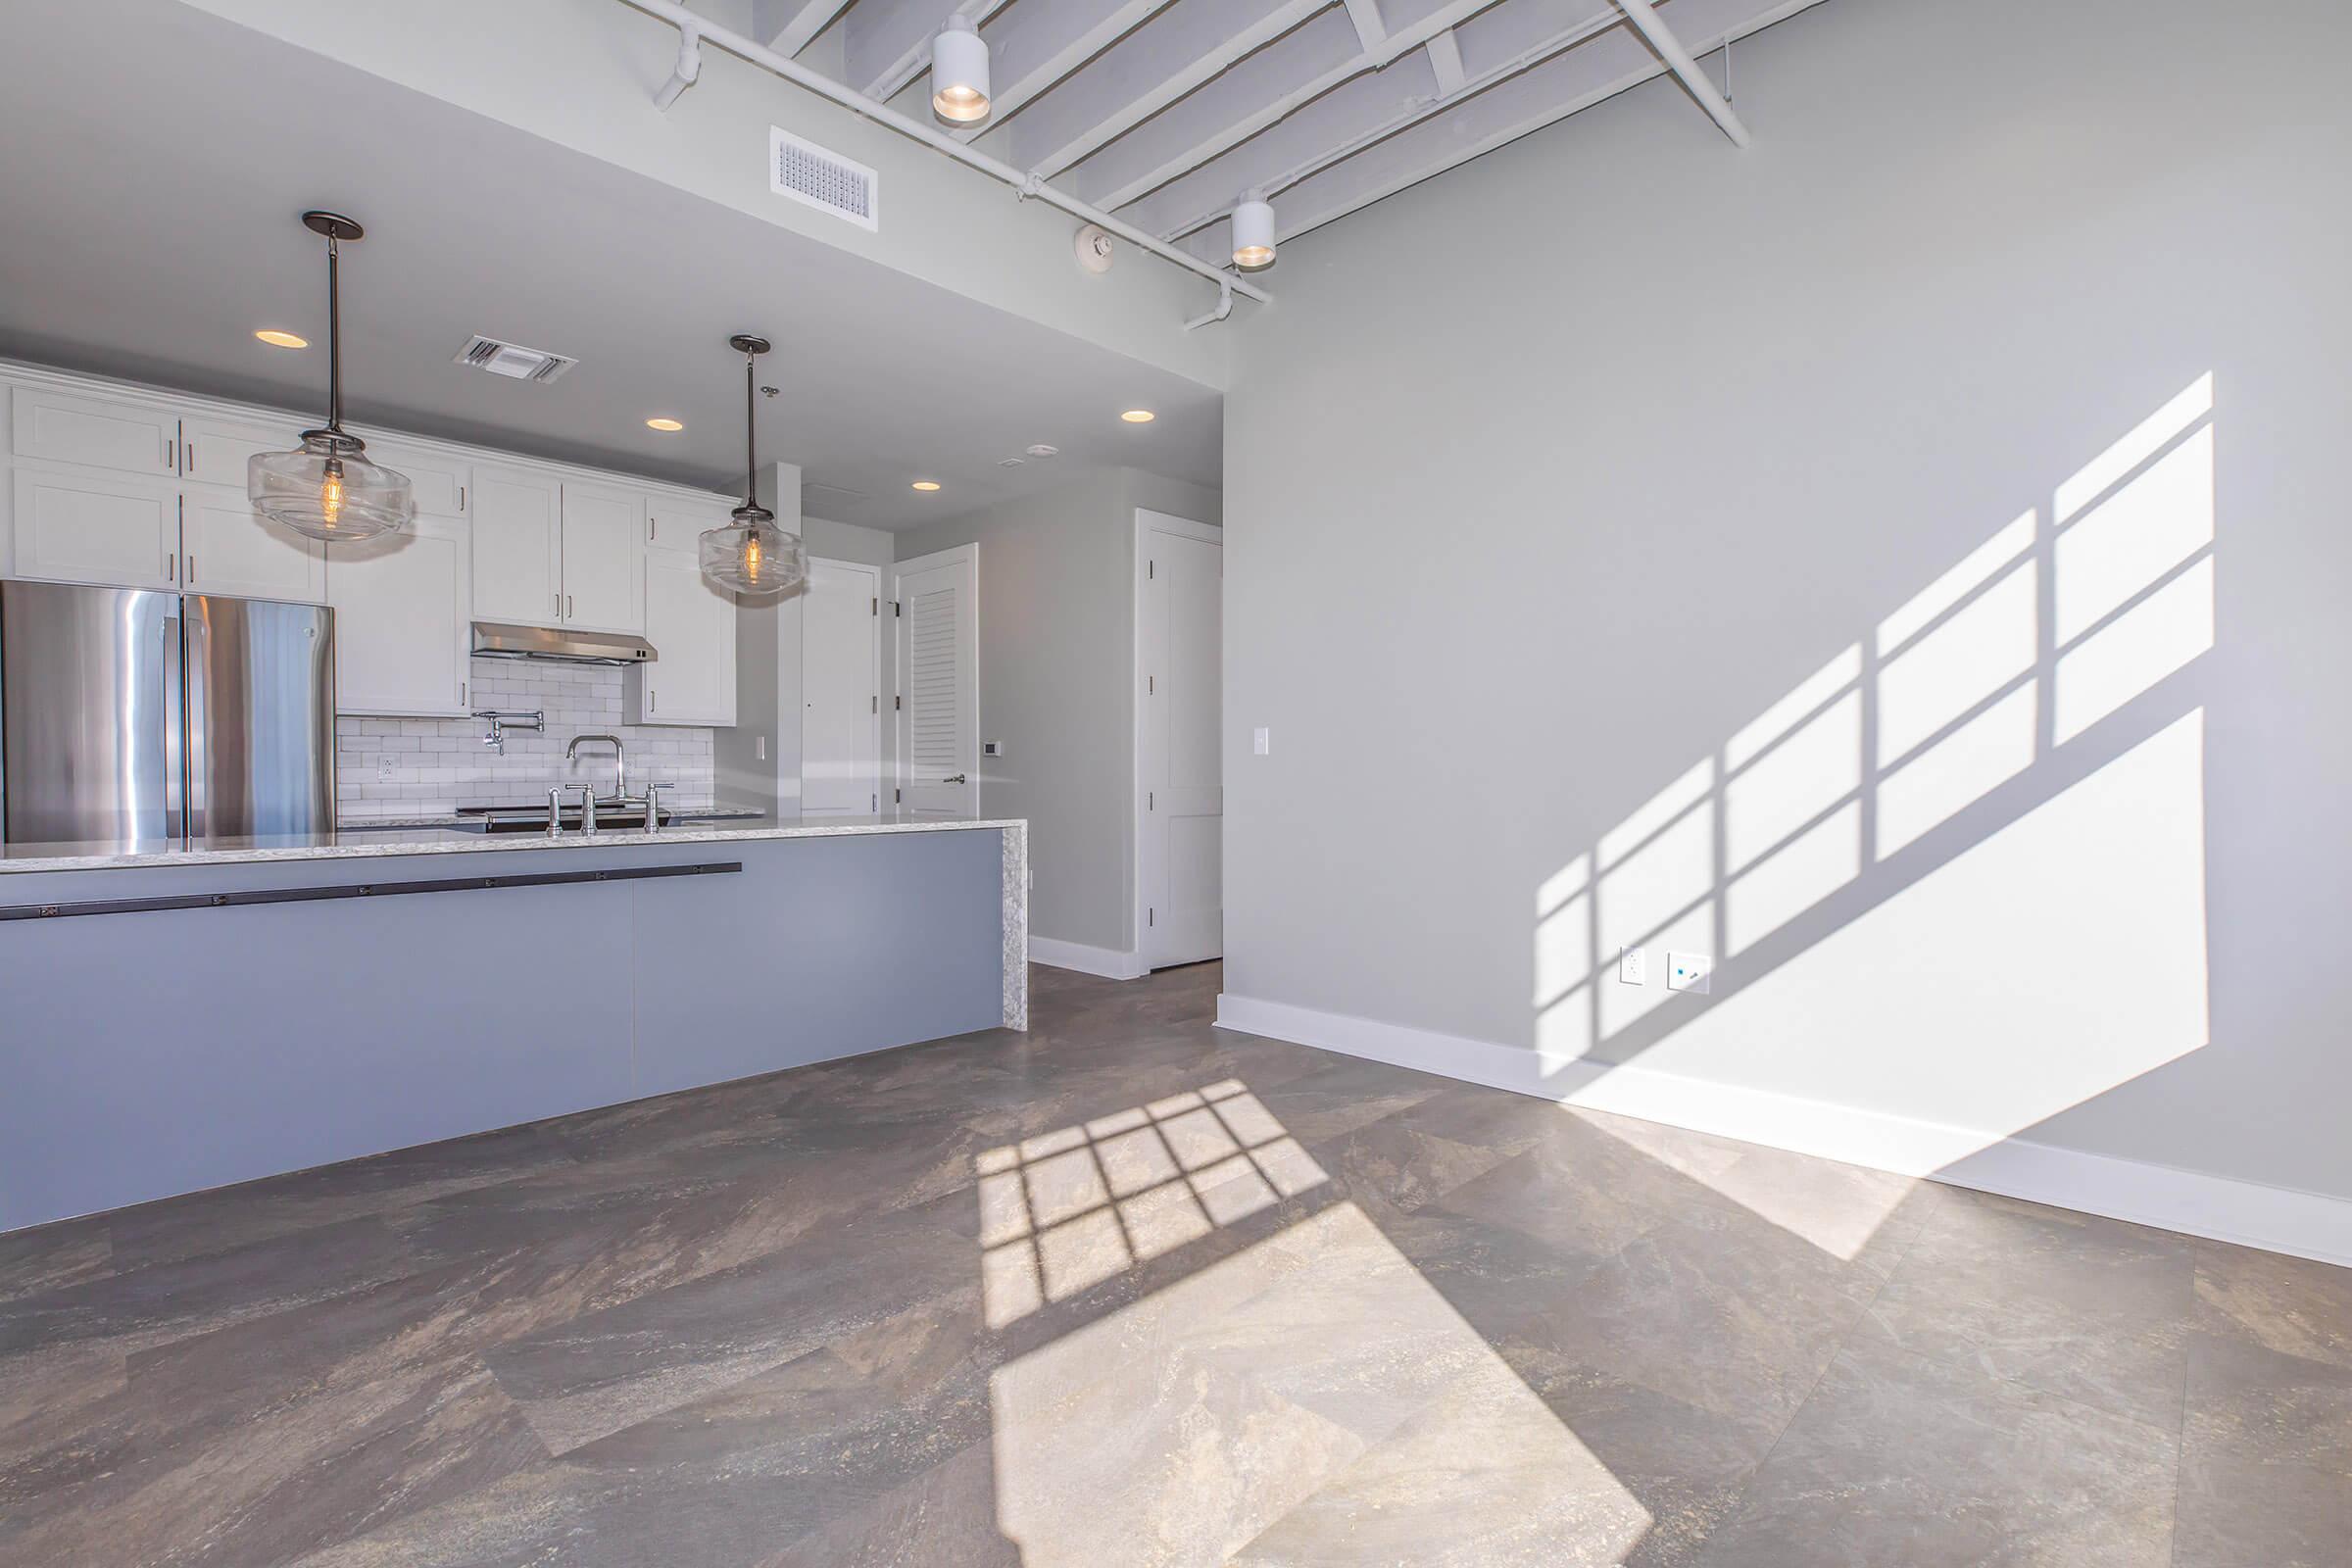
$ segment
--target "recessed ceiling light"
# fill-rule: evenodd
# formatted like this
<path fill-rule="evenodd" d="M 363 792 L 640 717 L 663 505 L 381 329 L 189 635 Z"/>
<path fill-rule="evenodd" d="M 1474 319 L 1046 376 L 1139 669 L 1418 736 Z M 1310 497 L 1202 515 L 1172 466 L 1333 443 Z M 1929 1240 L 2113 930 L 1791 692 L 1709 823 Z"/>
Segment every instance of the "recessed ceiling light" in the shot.
<path fill-rule="evenodd" d="M 309 346 L 308 340 L 296 334 L 278 329 L 258 329 L 253 335 L 259 340 L 269 345 L 290 349 L 303 349 Z"/>
<path fill-rule="evenodd" d="M 927 480 L 917 480 L 912 482 L 911 488 L 918 491 L 929 492 L 939 491 L 942 487 L 937 481 Z"/>
<path fill-rule="evenodd" d="M 1124 411 L 1119 417 L 1126 422 L 1139 424 L 1152 422 L 1156 416 L 1152 411 L 1141 409 Z"/>
<path fill-rule="evenodd" d="M 684 427 L 681 421 L 667 417 L 650 417 L 644 422 L 652 429 L 663 432 L 680 432 Z"/>
<path fill-rule="evenodd" d="M 1026 448 L 1027 457 L 1041 459 L 1050 459 L 1058 455 L 1059 448 L 1049 444 L 1039 443 Z"/>

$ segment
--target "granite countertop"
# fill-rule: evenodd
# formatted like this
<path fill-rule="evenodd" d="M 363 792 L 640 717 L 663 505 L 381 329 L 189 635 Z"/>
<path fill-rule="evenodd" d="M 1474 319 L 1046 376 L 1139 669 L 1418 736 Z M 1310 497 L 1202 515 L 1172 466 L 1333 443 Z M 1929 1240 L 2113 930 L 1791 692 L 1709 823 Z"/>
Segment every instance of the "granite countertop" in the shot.
<path fill-rule="evenodd" d="M 527 852 L 702 844 L 967 829 L 1004 829 L 1024 826 L 1024 819 L 941 817 L 828 817 L 760 822 L 756 825 L 724 826 L 707 822 L 644 832 L 489 834 L 442 826 L 353 825 L 333 833 L 203 841 L 150 841 L 0 845 L 0 875 L 15 873 L 400 857 L 489 852 Z"/>

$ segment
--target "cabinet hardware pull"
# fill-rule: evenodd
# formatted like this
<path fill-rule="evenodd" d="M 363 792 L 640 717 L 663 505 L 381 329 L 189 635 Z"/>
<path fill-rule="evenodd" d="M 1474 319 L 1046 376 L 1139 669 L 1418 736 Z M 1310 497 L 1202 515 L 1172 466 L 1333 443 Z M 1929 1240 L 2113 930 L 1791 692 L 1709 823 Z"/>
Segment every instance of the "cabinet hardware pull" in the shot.
<path fill-rule="evenodd" d="M 197 579 L 197 559 L 192 553 L 187 556 L 188 570 L 186 576 L 186 582 L 192 585 Z"/>
<path fill-rule="evenodd" d="M 182 454 L 186 471 L 191 474 L 197 472 L 197 458 L 192 440 L 184 442 Z"/>
<path fill-rule="evenodd" d="M 175 439 L 169 439 L 167 443 L 167 451 L 165 463 L 165 468 L 167 472 L 175 471 L 177 466 L 177 445 Z"/>
<path fill-rule="evenodd" d="M 176 581 L 176 557 L 172 555 L 167 555 L 167 581 Z"/>
<path fill-rule="evenodd" d="M 576 614 L 576 600 L 568 594 L 565 597 L 565 618 L 573 618 Z"/>
<path fill-rule="evenodd" d="M 461 483 L 458 487 L 458 510 L 462 514 L 466 511 L 466 486 Z"/>

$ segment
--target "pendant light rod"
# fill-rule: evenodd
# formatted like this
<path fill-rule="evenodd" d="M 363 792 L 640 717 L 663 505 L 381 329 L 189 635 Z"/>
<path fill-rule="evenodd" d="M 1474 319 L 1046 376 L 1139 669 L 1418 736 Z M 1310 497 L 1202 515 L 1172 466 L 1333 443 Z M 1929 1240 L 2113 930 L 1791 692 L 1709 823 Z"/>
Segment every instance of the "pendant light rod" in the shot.
<path fill-rule="evenodd" d="M 692 27 L 703 40 L 1015 188 L 1024 198 L 1036 198 L 1214 283 L 1231 283 L 1233 292 L 1253 301 L 1270 304 L 1272 296 L 1261 288 L 1047 183 L 1043 176 L 1001 161 L 753 40 L 716 24 L 673 0 L 624 0 L 629 5 L 683 30 Z"/>
<path fill-rule="evenodd" d="M 312 210 L 303 215 L 304 225 L 326 238 L 329 308 L 329 412 L 324 431 L 337 436 L 342 434 L 341 413 L 339 272 L 339 243 L 345 240 L 358 240 L 364 237 L 365 229 L 358 221 L 342 215 L 321 210 Z"/>
<path fill-rule="evenodd" d="M 751 334 L 737 334 L 729 338 L 729 344 L 745 355 L 747 468 L 744 504 L 734 514 L 739 517 L 754 514 L 763 517 L 772 517 L 773 513 L 760 506 L 757 499 L 756 423 L 756 362 L 758 356 L 770 351 L 771 345 L 766 339 Z"/>

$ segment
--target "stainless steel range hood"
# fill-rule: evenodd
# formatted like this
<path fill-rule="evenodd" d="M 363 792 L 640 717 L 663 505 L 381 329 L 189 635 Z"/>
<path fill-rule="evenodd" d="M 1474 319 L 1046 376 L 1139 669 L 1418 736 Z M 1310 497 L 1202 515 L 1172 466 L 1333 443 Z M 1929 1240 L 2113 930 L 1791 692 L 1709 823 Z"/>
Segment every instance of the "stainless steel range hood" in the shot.
<path fill-rule="evenodd" d="M 553 629 L 511 624 L 475 621 L 472 630 L 472 653 L 475 657 L 518 659 L 602 665 L 627 665 L 655 660 L 658 654 L 643 637 L 627 634 Z"/>

